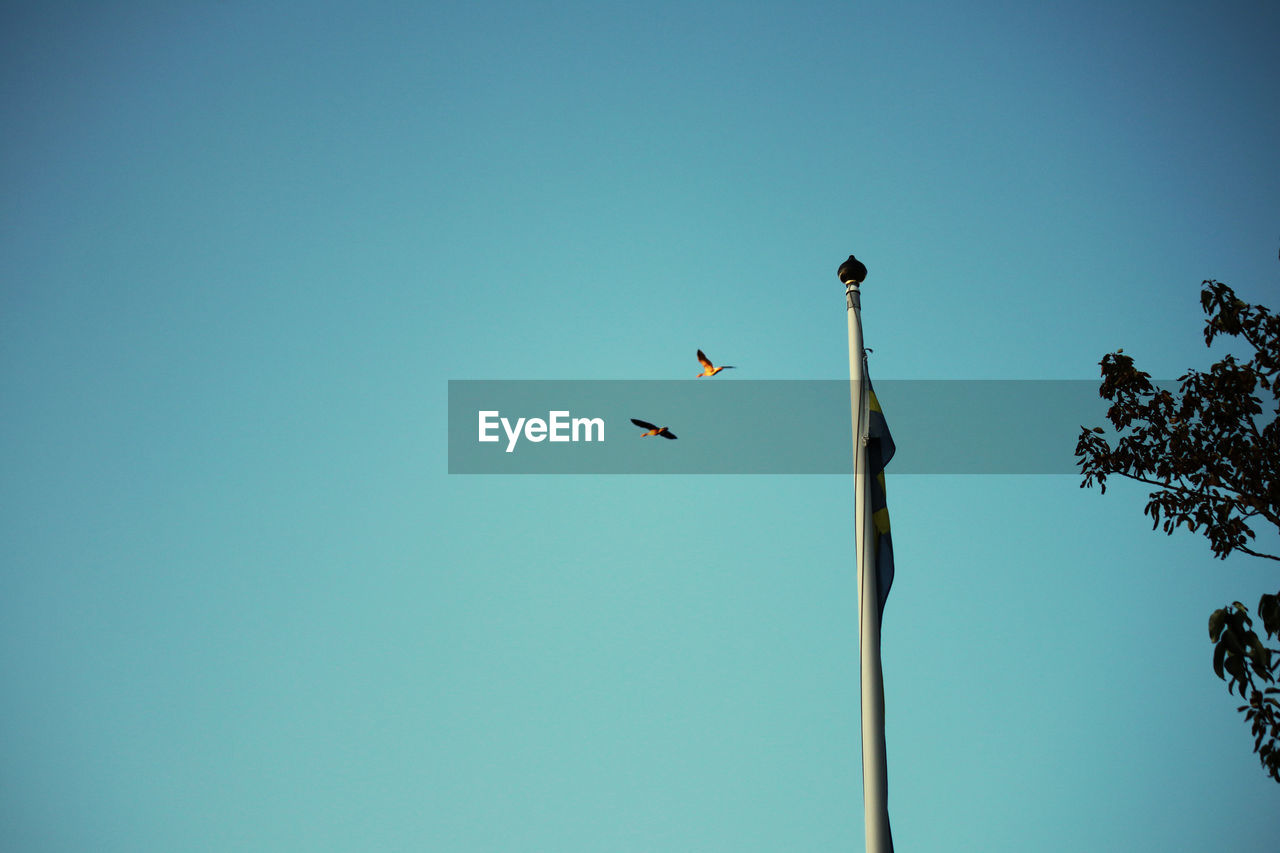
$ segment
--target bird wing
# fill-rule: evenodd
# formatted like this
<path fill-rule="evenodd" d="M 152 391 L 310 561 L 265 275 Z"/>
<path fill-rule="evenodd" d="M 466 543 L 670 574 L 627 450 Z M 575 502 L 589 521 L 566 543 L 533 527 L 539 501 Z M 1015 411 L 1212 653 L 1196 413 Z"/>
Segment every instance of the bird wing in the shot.
<path fill-rule="evenodd" d="M 631 421 L 635 425 L 647 430 L 658 430 L 657 426 L 653 424 L 636 418 L 632 418 Z"/>
<path fill-rule="evenodd" d="M 665 438 L 670 439 L 676 439 L 677 437 L 672 433 L 664 427 L 660 430 L 658 434 Z"/>
<path fill-rule="evenodd" d="M 710 368 L 714 366 L 700 348 L 697 352 L 698 361 L 702 364 L 704 368 Z"/>

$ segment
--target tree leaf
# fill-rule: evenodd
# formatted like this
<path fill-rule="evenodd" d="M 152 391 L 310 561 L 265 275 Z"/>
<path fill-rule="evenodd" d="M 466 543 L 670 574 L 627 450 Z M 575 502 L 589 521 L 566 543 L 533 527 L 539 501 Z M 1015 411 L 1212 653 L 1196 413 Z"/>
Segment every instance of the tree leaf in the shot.
<path fill-rule="evenodd" d="M 1212 613 L 1209 619 L 1209 633 L 1211 642 L 1217 643 L 1219 639 L 1226 622 L 1226 613 L 1224 609 L 1218 609 Z"/>

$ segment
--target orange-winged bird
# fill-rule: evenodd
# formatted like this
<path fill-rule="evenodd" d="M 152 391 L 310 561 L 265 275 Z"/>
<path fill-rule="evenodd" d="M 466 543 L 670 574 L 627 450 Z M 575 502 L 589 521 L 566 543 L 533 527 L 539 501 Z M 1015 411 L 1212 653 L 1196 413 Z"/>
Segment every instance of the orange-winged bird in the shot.
<path fill-rule="evenodd" d="M 645 437 L 654 435 L 658 435 L 668 439 L 676 439 L 677 437 L 669 431 L 667 427 L 659 427 L 649 422 L 638 419 L 632 418 L 631 422 L 637 426 L 647 430 L 641 437 Z"/>
<path fill-rule="evenodd" d="M 703 368 L 702 372 L 696 375 L 696 379 L 705 376 L 710 377 L 725 369 L 731 369 L 735 366 L 726 365 L 718 366 L 714 366 L 710 360 L 706 357 L 702 350 L 697 350 L 697 357 Z"/>
<path fill-rule="evenodd" d="M 860 283 L 864 281 L 867 275 L 867 269 L 864 264 L 857 260 L 855 256 L 850 255 L 848 259 L 838 268 L 838 275 L 841 282 L 846 284 L 853 283 Z"/>

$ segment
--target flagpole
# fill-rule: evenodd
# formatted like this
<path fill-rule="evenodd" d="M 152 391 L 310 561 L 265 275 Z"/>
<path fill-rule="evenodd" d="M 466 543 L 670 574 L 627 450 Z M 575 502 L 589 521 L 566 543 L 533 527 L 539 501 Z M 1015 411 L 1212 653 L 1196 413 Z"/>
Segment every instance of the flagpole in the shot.
<path fill-rule="evenodd" d="M 870 421 L 867 378 L 860 312 L 860 277 L 855 280 L 847 262 L 840 271 L 846 290 L 850 370 L 851 409 L 853 428 L 855 506 L 855 545 L 857 557 L 861 702 L 861 723 L 865 840 L 867 853 L 893 853 L 887 805 L 887 765 L 884 726 L 884 700 L 880 648 L 879 592 L 872 550 L 874 539 L 870 486 L 866 449 Z M 865 276 L 865 267 L 861 267 L 861 276 Z"/>

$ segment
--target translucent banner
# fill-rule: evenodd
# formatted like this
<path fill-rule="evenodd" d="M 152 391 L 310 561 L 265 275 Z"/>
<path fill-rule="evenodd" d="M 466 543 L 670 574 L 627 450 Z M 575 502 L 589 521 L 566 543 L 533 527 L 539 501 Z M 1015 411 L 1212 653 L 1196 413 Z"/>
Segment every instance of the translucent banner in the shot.
<path fill-rule="evenodd" d="M 852 469 L 850 389 L 848 380 L 791 380 L 553 381 L 457 380 L 448 382 L 450 474 L 849 474 Z M 884 380 L 873 383 L 898 451 L 887 469 L 890 474 L 1070 474 L 1078 471 L 1073 453 L 1081 425 L 1104 426 L 1108 402 L 1098 397 L 1099 380 L 1045 381 L 1003 380 Z M 633 422 L 633 418 L 676 437 L 667 438 Z"/>

